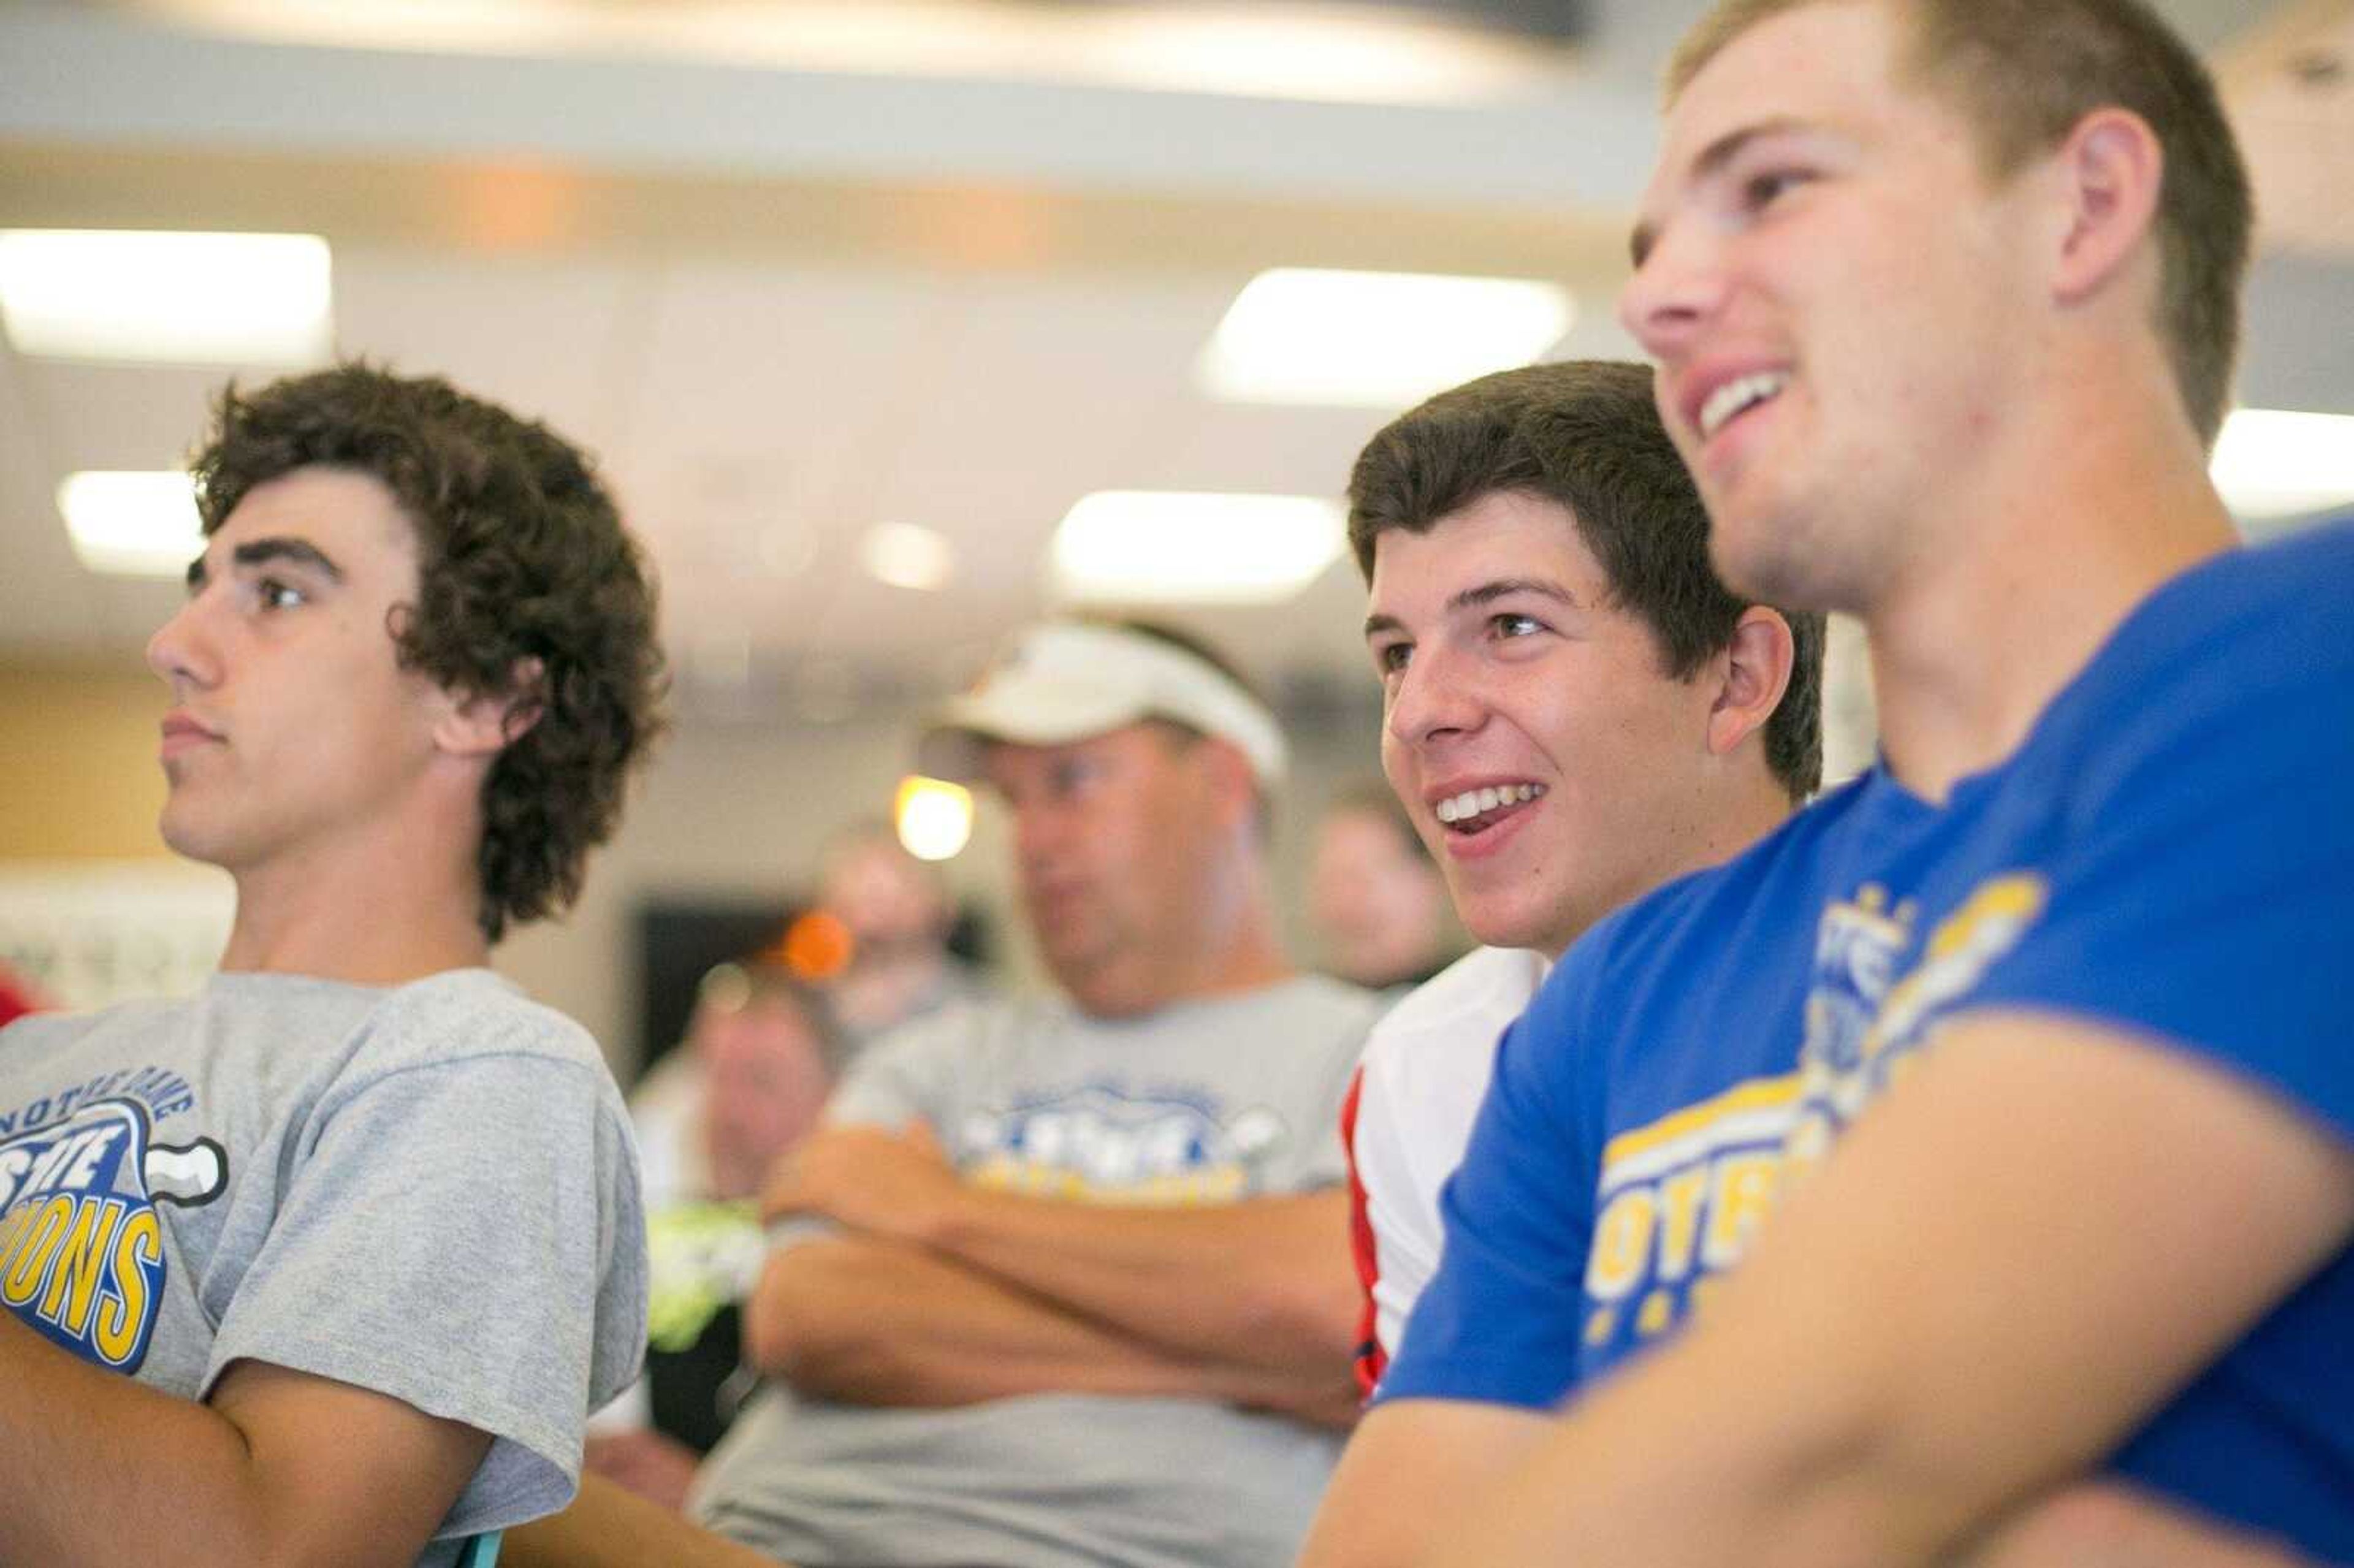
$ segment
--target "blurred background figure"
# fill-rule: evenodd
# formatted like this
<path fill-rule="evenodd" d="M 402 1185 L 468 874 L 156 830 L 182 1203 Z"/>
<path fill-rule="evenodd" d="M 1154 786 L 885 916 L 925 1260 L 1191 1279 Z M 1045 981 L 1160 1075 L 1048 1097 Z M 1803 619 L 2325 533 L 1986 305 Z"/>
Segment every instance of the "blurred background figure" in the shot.
<path fill-rule="evenodd" d="M 19 977 L 5 963 L 0 963 L 0 1028 L 16 1018 L 46 1008 L 48 1004 L 34 991 L 29 982 Z"/>
<path fill-rule="evenodd" d="M 1438 873 L 1384 781 L 1368 779 L 1336 793 L 1319 824 L 1310 872 L 1310 913 L 1325 971 L 1368 989 L 1387 990 L 1417 985 L 1444 968 L 1462 946 Z"/>
<path fill-rule="evenodd" d="M 974 970 L 949 948 L 957 918 L 937 868 L 907 852 L 887 820 L 862 820 L 838 832 L 822 855 L 815 907 L 796 921 L 784 938 L 784 959 L 795 974 L 822 988 L 835 1023 L 854 1048 L 910 1020 L 923 1016 L 979 990 Z"/>
<path fill-rule="evenodd" d="M 652 1276 L 648 1368 L 642 1382 L 599 1414 L 587 1449 L 588 1468 L 666 1507 L 678 1508 L 702 1453 L 723 1434 L 750 1381 L 740 1379 L 740 1301 L 758 1281 L 764 1247 L 754 1200 L 768 1167 L 814 1127 L 844 1059 L 847 1045 L 825 1000 L 766 953 L 715 968 L 703 980 L 686 1039 L 648 1075 L 631 1102 L 642 1150 Z"/>

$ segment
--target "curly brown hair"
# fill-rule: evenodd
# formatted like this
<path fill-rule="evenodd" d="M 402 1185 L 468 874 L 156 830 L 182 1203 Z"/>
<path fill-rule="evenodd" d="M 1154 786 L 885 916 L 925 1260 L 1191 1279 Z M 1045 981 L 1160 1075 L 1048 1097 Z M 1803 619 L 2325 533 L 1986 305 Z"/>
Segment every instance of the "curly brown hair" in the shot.
<path fill-rule="evenodd" d="M 367 473 L 387 487 L 414 527 L 419 547 L 419 596 L 390 626 L 399 663 L 456 694 L 508 699 L 510 736 L 483 784 L 478 922 L 488 938 L 566 907 L 578 895 L 587 853 L 617 826 L 628 772 L 663 729 L 666 683 L 651 571 L 586 454 L 550 430 L 433 377 L 407 378 L 353 362 L 241 393 L 233 382 L 218 395 L 210 435 L 190 462 L 205 533 L 212 534 L 253 488 L 299 469 L 320 466 Z"/>

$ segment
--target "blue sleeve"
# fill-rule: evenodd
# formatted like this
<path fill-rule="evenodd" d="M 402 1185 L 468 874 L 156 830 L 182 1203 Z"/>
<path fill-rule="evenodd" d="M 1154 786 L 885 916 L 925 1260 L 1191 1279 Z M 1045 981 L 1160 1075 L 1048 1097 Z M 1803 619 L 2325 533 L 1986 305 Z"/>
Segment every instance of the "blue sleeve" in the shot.
<path fill-rule="evenodd" d="M 1567 1396 L 1576 1378 L 1594 1177 L 1589 1145 L 1577 1116 L 1579 1050 L 1574 1023 L 1583 969 L 1574 952 L 1522 1018 L 1506 1031 L 1464 1160 L 1441 1194 L 1445 1237 L 1439 1268 L 1406 1323 L 1399 1351 L 1374 1393 L 1374 1404 L 1403 1398 L 1446 1398 L 1549 1409 Z"/>
<path fill-rule="evenodd" d="M 1991 970 L 1974 999 L 1978 1005 L 2066 1011 L 2156 1036 L 2253 1079 L 2354 1141 L 2354 531 L 2331 529 L 2328 535 L 2253 554 L 2161 648 L 2116 683 L 2083 752 L 2088 766 L 2065 783 L 2072 805 L 2048 873 L 2047 906 L 2033 936 Z"/>

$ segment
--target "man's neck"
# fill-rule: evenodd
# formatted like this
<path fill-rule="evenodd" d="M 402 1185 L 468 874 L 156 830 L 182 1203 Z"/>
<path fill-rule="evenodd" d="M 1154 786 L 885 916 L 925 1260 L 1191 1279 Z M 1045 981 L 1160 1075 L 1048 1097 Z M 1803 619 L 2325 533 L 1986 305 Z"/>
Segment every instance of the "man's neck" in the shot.
<path fill-rule="evenodd" d="M 490 946 L 478 923 L 476 874 L 470 856 L 465 859 L 343 848 L 336 853 L 281 857 L 266 864 L 235 869 L 239 907 L 220 968 L 228 971 L 293 973 L 364 984 L 398 984 L 445 970 L 486 965 Z"/>
<path fill-rule="evenodd" d="M 2038 442 L 1968 493 L 1968 516 L 1952 515 L 1923 535 L 1947 544 L 1913 562 L 1914 581 L 1897 582 L 1865 609 L 1882 749 L 1898 781 L 1926 800 L 1942 800 L 1958 779 L 1997 765 L 2014 752 L 2053 697 L 2079 673 L 2132 610 L 2171 577 L 2238 543 L 2233 524 L 2206 475 L 2204 455 L 2186 427 L 2161 409 L 2113 408 L 2105 423 L 2096 408 L 2079 406 L 2037 422 Z"/>
<path fill-rule="evenodd" d="M 1188 953 L 1143 955 L 1086 976 L 1066 977 L 1065 988 L 1083 1012 L 1100 1018 L 1135 1017 L 1182 1003 L 1244 994 L 1290 980 L 1298 973 L 1274 935 L 1272 911 L 1261 910 L 1217 940 L 1204 942 Z"/>

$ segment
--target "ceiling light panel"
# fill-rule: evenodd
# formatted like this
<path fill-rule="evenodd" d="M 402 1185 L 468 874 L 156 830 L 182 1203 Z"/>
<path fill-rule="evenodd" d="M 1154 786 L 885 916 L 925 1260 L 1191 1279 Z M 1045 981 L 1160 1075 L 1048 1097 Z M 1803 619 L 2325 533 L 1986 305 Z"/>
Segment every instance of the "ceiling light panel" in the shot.
<path fill-rule="evenodd" d="M 57 502 L 75 553 L 87 569 L 108 574 L 180 577 L 204 549 L 204 538 L 189 475 L 176 471 L 90 471 L 70 474 L 58 488 Z"/>
<path fill-rule="evenodd" d="M 333 347 L 331 254 L 324 239 L 311 235 L 95 230 L 0 230 L 0 326 L 21 355 L 71 360 L 292 367 L 320 364 Z"/>
<path fill-rule="evenodd" d="M 1573 296 L 1561 286 L 1540 281 L 1278 268 L 1257 275 L 1238 294 L 1197 362 L 1197 380 L 1209 396 L 1229 401 L 1400 409 L 1478 376 L 1534 362 L 1566 334 L 1575 317 Z"/>
<path fill-rule="evenodd" d="M 1282 495 L 1159 492 L 1101 492 L 1082 498 L 1062 521 L 1052 545 L 1052 568 L 1056 588 L 1069 599 L 1200 604 L 1265 604 L 1288 599 L 1322 573 L 1339 555 L 1343 542 L 1343 514 L 1338 503 L 1322 498 Z"/>

